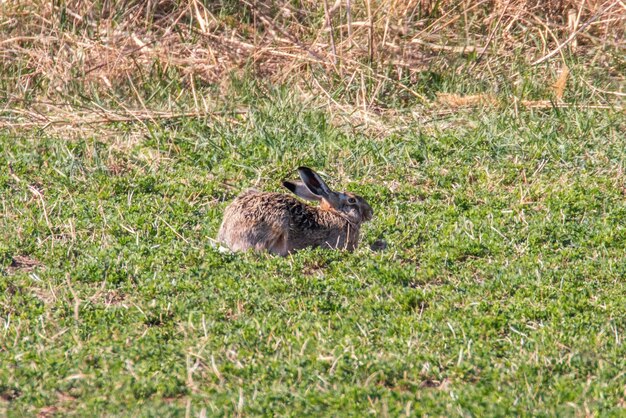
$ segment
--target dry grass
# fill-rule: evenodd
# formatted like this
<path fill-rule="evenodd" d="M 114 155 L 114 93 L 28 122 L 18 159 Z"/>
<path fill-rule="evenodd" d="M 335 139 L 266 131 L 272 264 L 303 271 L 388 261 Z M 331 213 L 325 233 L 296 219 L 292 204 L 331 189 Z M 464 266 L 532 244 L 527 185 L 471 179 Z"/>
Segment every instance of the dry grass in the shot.
<path fill-rule="evenodd" d="M 559 100 L 563 98 L 569 74 L 569 69 L 567 66 L 563 66 L 559 76 L 555 82 L 553 86 L 554 92 L 555 97 Z"/>
<path fill-rule="evenodd" d="M 457 72 L 497 74 L 523 56 L 528 63 L 555 62 L 545 74 L 545 85 L 554 84 L 554 97 L 561 102 L 569 74 L 565 61 L 565 51 L 584 57 L 586 66 L 605 67 L 611 51 L 625 51 L 626 4 L 619 0 L 483 0 L 479 1 L 381 0 L 302 1 L 299 9 L 286 0 L 225 2 L 191 0 L 171 1 L 74 0 L 63 3 L 18 0 L 0 5 L 0 64 L 7 77 L 0 93 L 5 102 L 2 126 L 16 127 L 87 124 L 116 121 L 136 121 L 213 113 L 213 105 L 195 93 L 198 82 L 227 86 L 228 74 L 244 70 L 276 82 L 298 84 L 304 92 L 316 94 L 337 112 L 379 114 L 390 91 L 406 94 L 416 103 L 424 105 L 468 106 L 496 104 L 492 94 L 465 96 L 442 94 L 434 102 L 414 88 L 418 75 L 425 70 L 456 68 Z M 153 72 L 174 72 L 186 89 L 192 90 L 195 105 L 186 113 L 176 108 L 176 96 L 158 110 L 144 101 L 139 84 Z M 89 102 L 82 111 L 72 99 L 78 85 L 81 90 L 94 91 L 112 103 L 109 109 Z M 558 68 L 564 69 L 555 83 L 554 75 Z M 113 92 L 124 88 L 124 100 Z M 475 58 L 458 63 L 459 59 L 470 55 Z M 624 77 L 614 70 L 618 83 Z M 53 105 L 43 105 L 41 100 L 49 100 Z M 33 94 L 41 101 L 33 104 Z"/>

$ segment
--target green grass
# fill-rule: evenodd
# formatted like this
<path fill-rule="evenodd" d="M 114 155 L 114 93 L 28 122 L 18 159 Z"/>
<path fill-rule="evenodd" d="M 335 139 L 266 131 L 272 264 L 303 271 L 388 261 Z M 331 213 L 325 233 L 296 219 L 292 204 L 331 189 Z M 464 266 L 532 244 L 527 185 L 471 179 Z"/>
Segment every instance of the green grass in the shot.
<path fill-rule="evenodd" d="M 40 130 L 0 132 L 0 406 L 11 417 L 45 412 L 66 415 L 119 414 L 153 416 L 197 414 L 218 415 L 444 415 L 624 415 L 626 400 L 626 176 L 626 139 L 623 113 L 604 110 L 572 109 L 524 110 L 480 108 L 384 135 L 334 125 L 328 114 L 308 106 L 286 89 L 242 90 L 229 103 L 251 106 L 250 116 L 213 120 L 181 119 L 147 126 L 118 126 L 112 138 L 79 134 L 72 139 Z M 301 163 L 320 170 L 331 185 L 359 193 L 372 204 L 376 216 L 363 230 L 362 245 L 354 254 L 310 249 L 285 258 L 251 254 L 222 255 L 210 246 L 227 203 L 247 186 L 276 191 Z M 385 252 L 372 252 L 368 246 L 379 238 L 389 243 Z"/>

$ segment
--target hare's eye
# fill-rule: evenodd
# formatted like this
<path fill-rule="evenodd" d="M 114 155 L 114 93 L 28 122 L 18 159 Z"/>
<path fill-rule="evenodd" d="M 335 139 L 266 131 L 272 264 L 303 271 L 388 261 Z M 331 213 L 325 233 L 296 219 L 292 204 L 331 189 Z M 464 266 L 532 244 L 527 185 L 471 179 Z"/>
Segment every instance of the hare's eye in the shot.
<path fill-rule="evenodd" d="M 357 202 L 355 198 L 350 197 L 348 200 L 348 203 L 353 205 L 354 204 L 358 203 Z"/>

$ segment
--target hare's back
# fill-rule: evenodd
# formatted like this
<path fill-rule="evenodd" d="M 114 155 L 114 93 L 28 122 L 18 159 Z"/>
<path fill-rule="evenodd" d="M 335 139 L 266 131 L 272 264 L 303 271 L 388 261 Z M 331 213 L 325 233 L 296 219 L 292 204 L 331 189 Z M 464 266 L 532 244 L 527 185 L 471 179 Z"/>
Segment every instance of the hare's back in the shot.
<path fill-rule="evenodd" d="M 261 192 L 254 190 L 250 190 L 241 194 L 226 208 L 223 221 L 218 234 L 218 240 L 224 243 L 233 250 L 257 249 L 258 250 L 267 249 L 275 253 L 286 254 L 288 234 L 291 222 L 291 211 L 294 207 L 302 204 L 292 197 L 276 193 Z"/>
<path fill-rule="evenodd" d="M 230 216 L 241 217 L 251 221 L 280 222 L 288 221 L 291 214 L 295 209 L 296 213 L 303 204 L 296 199 L 288 195 L 278 193 L 266 192 L 262 192 L 255 190 L 248 190 L 239 195 L 229 206 L 226 210 L 225 217 Z"/>

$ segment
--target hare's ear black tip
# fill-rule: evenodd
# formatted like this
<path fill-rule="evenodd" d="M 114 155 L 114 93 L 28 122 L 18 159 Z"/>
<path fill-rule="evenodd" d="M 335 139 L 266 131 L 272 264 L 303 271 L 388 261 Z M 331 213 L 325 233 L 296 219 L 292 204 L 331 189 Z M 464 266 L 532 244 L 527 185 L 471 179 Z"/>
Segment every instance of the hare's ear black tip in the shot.
<path fill-rule="evenodd" d="M 301 166 L 297 168 L 297 171 L 312 172 L 314 171 L 308 167 L 304 166 Z"/>
<path fill-rule="evenodd" d="M 283 181 L 282 184 L 283 186 L 292 192 L 294 192 L 295 194 L 296 188 L 297 187 L 293 182 L 289 181 Z"/>

